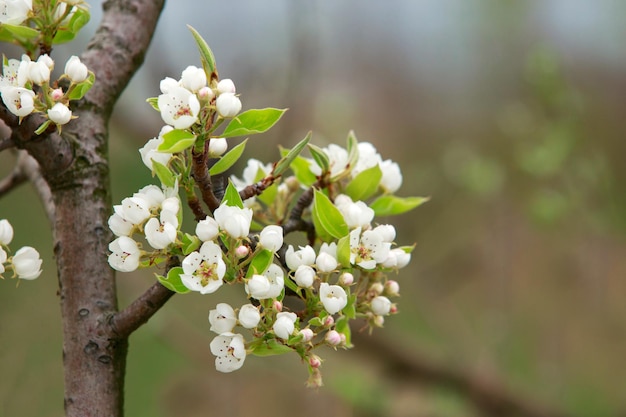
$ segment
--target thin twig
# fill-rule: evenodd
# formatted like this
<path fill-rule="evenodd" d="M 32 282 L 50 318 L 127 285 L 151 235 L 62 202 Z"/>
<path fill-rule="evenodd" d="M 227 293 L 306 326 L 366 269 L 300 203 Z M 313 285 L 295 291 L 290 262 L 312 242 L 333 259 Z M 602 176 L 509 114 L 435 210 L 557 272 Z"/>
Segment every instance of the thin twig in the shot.
<path fill-rule="evenodd" d="M 25 182 L 27 178 L 20 167 L 16 165 L 12 171 L 4 178 L 0 182 L 0 198 L 7 194 L 12 190 Z"/>

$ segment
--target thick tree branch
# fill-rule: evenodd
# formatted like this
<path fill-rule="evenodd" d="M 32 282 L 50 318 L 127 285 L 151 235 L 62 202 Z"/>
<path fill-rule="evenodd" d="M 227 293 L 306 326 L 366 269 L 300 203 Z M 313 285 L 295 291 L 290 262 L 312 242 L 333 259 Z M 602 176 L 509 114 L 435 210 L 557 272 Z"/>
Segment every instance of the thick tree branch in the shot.
<path fill-rule="evenodd" d="M 215 195 L 213 191 L 213 186 L 210 175 L 208 171 L 208 141 L 207 141 L 202 152 L 196 152 L 195 149 L 192 153 L 192 175 L 201 192 L 202 199 L 209 209 L 212 212 L 220 206 L 220 200 Z"/>
<path fill-rule="evenodd" d="M 509 416 L 522 417 L 570 417 L 566 414 L 548 409 L 541 405 L 520 396 L 516 395 L 502 387 L 502 385 L 478 376 L 469 375 L 440 364 L 436 364 L 422 357 L 414 352 L 399 348 L 397 344 L 386 343 L 378 336 L 367 337 L 360 333 L 353 333 L 353 340 L 357 346 L 357 351 L 378 357 L 385 357 L 386 371 L 395 380 L 403 378 L 426 384 L 443 386 L 456 392 L 479 409 L 487 417 L 505 417 Z"/>
<path fill-rule="evenodd" d="M 10 137 L 6 137 L 8 138 L 4 138 L 0 139 L 0 152 L 6 149 L 8 149 L 15 146 L 15 143 L 14 143 L 12 138 Z"/>

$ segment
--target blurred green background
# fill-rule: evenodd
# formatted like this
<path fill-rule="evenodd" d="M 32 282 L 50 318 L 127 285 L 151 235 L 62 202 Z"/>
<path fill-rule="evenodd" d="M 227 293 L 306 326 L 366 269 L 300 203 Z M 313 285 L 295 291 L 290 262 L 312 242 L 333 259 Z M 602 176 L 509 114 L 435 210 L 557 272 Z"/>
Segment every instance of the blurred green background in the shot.
<path fill-rule="evenodd" d="M 176 78 L 187 65 L 199 65 L 194 43 L 184 24 L 195 26 L 214 49 L 221 77 L 234 79 L 245 109 L 270 106 L 291 108 L 275 129 L 249 142 L 248 154 L 268 162 L 277 158 L 277 145 L 292 146 L 311 129 L 317 144 L 344 143 L 348 130 L 354 129 L 359 140 L 372 142 L 383 156 L 399 162 L 405 178 L 399 194 L 432 196 L 431 202 L 408 214 L 388 220 L 397 225 L 399 244 L 417 242 L 412 263 L 397 276 L 401 286 L 400 314 L 390 318 L 375 336 L 414 356 L 487 380 L 530 400 L 578 416 L 611 416 L 626 413 L 626 375 L 623 370 L 626 347 L 626 164 L 624 108 L 626 93 L 626 3 L 606 0 L 485 1 L 473 0 L 368 2 L 266 1 L 221 2 L 168 2 L 144 66 L 122 98 L 110 127 L 114 203 L 152 181 L 136 150 L 157 133 L 163 123 L 143 100 L 158 93 L 158 81 L 167 75 Z M 216 295 L 176 296 L 146 325 L 131 337 L 126 400 L 127 416 L 275 415 L 392 416 L 481 416 L 470 401 L 444 387 L 416 382 L 384 371 L 387 358 L 357 346 L 352 352 L 323 351 L 325 387 L 317 391 L 305 389 L 306 371 L 296 357 L 249 358 L 241 371 L 224 376 L 214 371 L 207 314 L 225 296 L 243 302 L 240 292 L 221 291 Z M 0 200 L 0 218 L 9 218 L 17 232 L 12 247 L 31 244 L 43 254 L 45 273 L 35 282 L 0 281 L 0 416 L 43 417 L 62 415 L 61 328 L 49 226 L 29 185 Z M 118 275 L 120 305 L 125 306 L 153 282 L 151 271 Z M 100 2 L 92 2 L 92 21 L 83 39 L 55 51 L 59 58 L 80 52 L 99 21 Z M 6 151 L 0 154 L 0 175 L 10 172 L 15 157 Z"/>

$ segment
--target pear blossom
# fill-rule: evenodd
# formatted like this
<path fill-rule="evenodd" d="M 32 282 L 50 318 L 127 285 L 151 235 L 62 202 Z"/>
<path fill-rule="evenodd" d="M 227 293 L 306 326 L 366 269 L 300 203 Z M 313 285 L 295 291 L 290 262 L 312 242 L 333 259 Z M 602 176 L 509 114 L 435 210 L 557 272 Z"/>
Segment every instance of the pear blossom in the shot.
<path fill-rule="evenodd" d="M 375 315 L 385 315 L 389 314 L 391 307 L 391 301 L 387 297 L 383 296 L 377 296 L 373 298 L 370 304 L 371 310 Z"/>
<path fill-rule="evenodd" d="M 351 171 L 351 175 L 353 178 L 361 172 L 367 169 L 379 164 L 382 160 L 380 155 L 372 144 L 368 142 L 359 142 L 357 146 L 358 147 L 359 157 L 355 166 Z"/>
<path fill-rule="evenodd" d="M 276 336 L 284 340 L 289 339 L 289 336 L 294 332 L 295 326 L 295 322 L 297 318 L 296 314 L 292 312 L 281 312 L 276 315 L 276 320 L 273 325 L 272 328 Z"/>
<path fill-rule="evenodd" d="M 195 229 L 195 233 L 201 241 L 209 241 L 213 240 L 218 236 L 219 232 L 219 228 L 218 224 L 214 218 L 207 216 L 206 218 L 198 222 Z"/>
<path fill-rule="evenodd" d="M 180 87 L 180 83 L 176 80 L 170 77 L 167 77 L 160 81 L 160 90 L 163 94 L 167 94 L 173 89 L 177 87 Z"/>
<path fill-rule="evenodd" d="M 3 65 L 2 77 L 0 75 L 0 92 L 3 87 L 10 86 L 19 87 L 24 85 L 18 85 L 18 71 L 20 64 L 20 60 L 14 59 L 9 59 L 7 63 Z"/>
<path fill-rule="evenodd" d="M 76 56 L 71 56 L 66 63 L 64 71 L 65 73 L 72 82 L 73 83 L 80 83 L 86 80 L 89 76 L 89 72 L 87 66 L 81 62 L 80 58 Z"/>
<path fill-rule="evenodd" d="M 345 170 L 348 165 L 348 154 L 347 150 L 335 144 L 331 144 L 327 147 L 323 148 L 324 151 L 328 157 L 330 166 L 330 171 L 331 177 L 334 177 L 341 173 Z M 310 167 L 311 172 L 317 176 L 321 175 L 322 171 L 320 166 L 314 160 L 310 160 Z"/>
<path fill-rule="evenodd" d="M 337 285 L 330 285 L 327 283 L 321 283 L 320 286 L 319 293 L 320 299 L 323 305 L 325 310 L 331 315 L 336 313 L 342 310 L 347 304 L 347 295 L 344 289 Z"/>
<path fill-rule="evenodd" d="M 376 268 L 376 265 L 384 262 L 387 258 L 389 254 L 391 243 L 385 242 L 381 233 L 373 230 L 366 230 L 361 236 L 361 228 L 359 227 L 350 232 L 350 262 L 363 268 L 370 270 Z"/>
<path fill-rule="evenodd" d="M 409 263 L 411 258 L 411 254 L 406 252 L 400 248 L 395 248 L 390 250 L 388 256 L 382 264 L 386 268 L 392 268 L 399 269 L 405 267 Z"/>
<path fill-rule="evenodd" d="M 177 195 L 172 197 L 168 197 L 163 200 L 161 204 L 161 208 L 162 212 L 170 212 L 174 216 L 168 220 L 178 228 L 178 220 L 176 216 L 180 208 L 180 201 Z"/>
<path fill-rule="evenodd" d="M 168 89 L 168 93 L 159 95 L 158 100 L 158 106 L 160 110 L 163 121 L 177 129 L 187 129 L 198 121 L 198 114 L 200 110 L 200 104 L 197 97 L 190 91 L 182 87 L 177 86 L 173 86 Z"/>
<path fill-rule="evenodd" d="M 240 369 L 244 364 L 246 353 L 243 336 L 239 334 L 234 334 L 229 332 L 217 336 L 211 341 L 210 346 L 211 353 L 216 356 L 215 363 L 217 371 L 227 373 Z"/>
<path fill-rule="evenodd" d="M 214 212 L 214 217 L 218 224 L 221 230 L 226 231 L 227 234 L 233 238 L 243 238 L 248 235 L 253 213 L 250 208 L 243 208 L 227 205 L 227 202 L 223 202 Z"/>
<path fill-rule="evenodd" d="M 231 79 L 223 79 L 218 82 L 217 87 L 218 94 L 227 93 L 235 93 L 236 89 L 234 83 Z"/>
<path fill-rule="evenodd" d="M 158 151 L 158 148 L 164 141 L 163 135 L 173 130 L 173 126 L 165 125 L 161 130 L 158 136 L 149 140 L 139 151 L 143 162 L 149 169 L 154 170 L 153 161 L 154 161 L 167 166 L 173 155 L 172 153 L 162 152 Z"/>
<path fill-rule="evenodd" d="M 124 219 L 130 222 L 134 225 L 138 225 L 144 222 L 146 219 L 150 217 L 149 203 L 146 199 L 139 195 L 123 199 L 120 205 L 114 206 L 114 211 Z"/>
<path fill-rule="evenodd" d="M 258 308 L 252 304 L 246 304 L 241 307 L 239 311 L 238 318 L 239 324 L 245 328 L 250 329 L 256 328 L 259 322 L 260 322 L 261 316 Z"/>
<path fill-rule="evenodd" d="M 228 333 L 232 331 L 237 321 L 234 310 L 229 304 L 225 303 L 218 303 L 215 309 L 209 311 L 209 315 L 208 318 L 211 325 L 210 330 L 218 334 Z"/>
<path fill-rule="evenodd" d="M 42 261 L 37 250 L 28 246 L 26 246 L 19 249 L 12 258 L 13 269 L 20 279 L 30 280 L 35 279 L 41 274 L 41 267 Z"/>
<path fill-rule="evenodd" d="M 208 151 L 210 157 L 215 158 L 220 156 L 224 154 L 228 148 L 228 144 L 226 138 L 211 138 L 209 142 L 209 146 Z"/>
<path fill-rule="evenodd" d="M 259 241 L 260 245 L 265 249 L 275 252 L 282 247 L 283 241 L 283 230 L 281 226 L 275 225 L 268 225 L 262 230 L 260 234 Z"/>
<path fill-rule="evenodd" d="M 290 270 L 295 270 L 301 265 L 312 265 L 315 263 L 316 255 L 314 250 L 311 246 L 307 245 L 304 247 L 300 246 L 300 250 L 294 251 L 293 245 L 289 245 L 289 246 L 285 254 L 285 260 Z"/>
<path fill-rule="evenodd" d="M 247 186 L 256 183 L 258 179 L 267 176 L 272 170 L 272 164 L 264 164 L 260 161 L 254 158 L 252 158 L 247 161 L 247 164 L 243 171 L 242 176 L 242 180 L 235 176 L 231 176 L 231 179 L 236 188 L 240 191 Z"/>
<path fill-rule="evenodd" d="M 109 244 L 109 249 L 112 253 L 108 256 L 108 262 L 112 268 L 122 272 L 130 272 L 138 269 L 141 252 L 136 242 L 132 238 L 125 236 L 120 236 Z"/>
<path fill-rule="evenodd" d="M 271 284 L 268 278 L 264 275 L 257 274 L 253 274 L 251 278 L 246 281 L 245 288 L 246 293 L 251 297 L 260 300 L 268 298 L 267 294 L 270 289 Z"/>
<path fill-rule="evenodd" d="M 369 207 L 362 201 L 353 202 L 347 195 L 338 195 L 335 200 L 335 204 L 343 216 L 346 223 L 351 230 L 358 227 L 366 228 L 369 227 L 370 223 L 373 219 L 375 215 L 374 210 Z"/>
<path fill-rule="evenodd" d="M 284 288 L 284 274 L 283 269 L 279 266 L 275 264 L 270 264 L 269 268 L 263 274 L 269 279 L 270 286 L 266 294 L 265 298 L 275 298 L 279 296 L 282 292 Z"/>
<path fill-rule="evenodd" d="M 27 18 L 29 13 L 32 9 L 32 0 L 0 0 L 0 24 L 20 25 Z"/>
<path fill-rule="evenodd" d="M 14 231 L 12 226 L 7 219 L 2 219 L 0 222 L 0 245 L 9 245 L 12 240 L 14 235 Z"/>
<path fill-rule="evenodd" d="M 233 93 L 222 93 L 217 97 L 216 102 L 216 108 L 219 115 L 224 118 L 231 118 L 236 116 L 240 112 L 242 105 L 240 99 Z"/>
<path fill-rule="evenodd" d="M 125 220 L 119 213 L 115 213 L 110 216 L 108 221 L 108 225 L 114 235 L 118 236 L 130 236 L 131 233 L 134 226 L 132 222 Z"/>
<path fill-rule="evenodd" d="M 299 265 L 296 270 L 294 274 L 294 279 L 297 285 L 303 288 L 308 288 L 312 287 L 316 274 L 315 270 L 311 266 L 305 265 Z"/>
<path fill-rule="evenodd" d="M 58 125 L 63 125 L 68 123 L 71 119 L 72 113 L 67 106 L 61 103 L 56 103 L 53 107 L 47 110 L 48 118 L 53 122 Z"/>
<path fill-rule="evenodd" d="M 213 293 L 223 284 L 223 280 L 226 270 L 226 266 L 222 258 L 222 252 L 220 246 L 210 240 L 202 244 L 199 251 L 194 251 L 184 258 L 182 263 L 183 273 L 180 277 L 184 285 L 192 291 L 197 291 L 203 294 Z"/>
<path fill-rule="evenodd" d="M 0 249 L 0 276 L 1 278 L 1 274 L 5 272 L 5 268 L 4 263 L 6 262 L 7 258 L 7 254 L 1 246 Z"/>
<path fill-rule="evenodd" d="M 326 273 L 330 272 L 336 269 L 338 264 L 337 257 L 337 245 L 334 241 L 330 244 L 326 243 L 322 243 L 320 248 L 319 253 L 316 259 L 316 266 L 318 271 Z"/>
<path fill-rule="evenodd" d="M 396 236 L 396 231 L 394 225 L 384 224 L 376 227 L 372 230 L 382 235 L 381 236 L 384 242 L 389 242 L 389 243 L 393 242 Z"/>
<path fill-rule="evenodd" d="M 341 344 L 343 340 L 340 333 L 335 330 L 331 330 L 326 333 L 325 339 L 328 344 L 332 346 L 337 346 Z"/>
<path fill-rule="evenodd" d="M 167 197 L 163 190 L 159 187 L 155 185 L 151 184 L 140 189 L 138 192 L 134 193 L 132 197 L 138 199 L 147 207 L 148 211 L 155 210 L 159 209 Z M 168 191 L 168 194 L 172 191 Z M 176 194 L 175 190 L 173 194 Z"/>
<path fill-rule="evenodd" d="M 10 112 L 19 117 L 23 117 L 28 115 L 34 111 L 34 101 L 35 93 L 31 90 L 21 87 L 6 86 L 1 89 L 2 100 Z"/>
<path fill-rule="evenodd" d="M 206 74 L 202 68 L 198 68 L 194 66 L 188 66 L 182 73 L 180 83 L 183 87 L 190 91 L 195 93 L 202 88 L 206 86 L 207 82 Z"/>
<path fill-rule="evenodd" d="M 144 227 L 144 233 L 149 244 L 155 249 L 163 249 L 176 241 L 178 220 L 175 212 L 168 210 L 162 210 L 159 219 L 152 217 L 146 223 Z"/>
<path fill-rule="evenodd" d="M 45 64 L 47 68 L 51 71 L 54 69 L 54 60 L 47 54 L 43 54 L 38 57 L 37 62 Z"/>
<path fill-rule="evenodd" d="M 42 59 L 43 56 L 50 58 L 46 55 L 41 55 L 39 59 L 35 62 L 31 62 L 28 68 L 28 77 L 34 84 L 41 85 L 50 81 L 50 73 L 51 71 L 45 59 Z"/>
<path fill-rule="evenodd" d="M 403 179 L 399 165 L 397 163 L 390 160 L 386 160 L 379 164 L 382 172 L 380 184 L 385 191 L 389 193 L 393 193 L 401 187 Z"/>

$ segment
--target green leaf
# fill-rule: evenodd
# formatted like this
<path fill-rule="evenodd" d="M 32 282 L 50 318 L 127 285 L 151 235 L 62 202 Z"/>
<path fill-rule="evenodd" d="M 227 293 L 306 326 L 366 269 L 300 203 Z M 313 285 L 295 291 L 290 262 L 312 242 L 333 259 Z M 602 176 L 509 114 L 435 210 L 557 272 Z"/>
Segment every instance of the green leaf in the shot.
<path fill-rule="evenodd" d="M 246 276 L 248 278 L 255 274 L 263 274 L 268 268 L 272 264 L 274 257 L 274 253 L 268 250 L 264 249 L 257 253 L 254 257 L 251 262 L 248 270 Z"/>
<path fill-rule="evenodd" d="M 182 282 L 180 276 L 183 272 L 182 267 L 175 267 L 168 271 L 167 277 L 155 274 L 158 280 L 163 286 L 172 291 L 182 294 L 190 292 L 190 291 Z"/>
<path fill-rule="evenodd" d="M 95 74 L 90 71 L 87 79 L 82 82 L 75 85 L 69 95 L 69 100 L 78 100 L 85 96 L 86 93 L 90 90 L 93 85 L 95 81 Z"/>
<path fill-rule="evenodd" d="M 347 186 L 344 192 L 355 201 L 359 200 L 363 201 L 372 196 L 378 189 L 380 181 L 382 177 L 382 172 L 378 164 L 377 164 L 372 167 L 364 170 L 357 175 Z"/>
<path fill-rule="evenodd" d="M 182 250 L 184 255 L 187 255 L 194 251 L 198 249 L 202 243 L 200 239 L 197 236 L 185 233 L 182 239 Z"/>
<path fill-rule="evenodd" d="M 48 119 L 37 128 L 34 133 L 37 135 L 39 135 L 46 131 L 49 126 L 52 122 L 52 121 Z"/>
<path fill-rule="evenodd" d="M 229 206 L 235 206 L 243 209 L 243 202 L 237 190 L 230 180 L 224 194 L 223 201 Z"/>
<path fill-rule="evenodd" d="M 163 135 L 163 143 L 161 143 L 157 149 L 158 152 L 173 153 L 180 152 L 194 145 L 196 138 L 192 133 L 185 130 L 175 129 Z"/>
<path fill-rule="evenodd" d="M 337 259 L 340 265 L 345 268 L 350 268 L 351 265 L 350 260 L 350 235 L 348 234 L 338 240 L 337 247 Z"/>
<path fill-rule="evenodd" d="M 290 166 L 299 155 L 310 140 L 313 132 L 309 131 L 304 139 L 302 140 L 282 157 L 276 164 L 272 173 L 276 176 L 282 175 Z"/>
<path fill-rule="evenodd" d="M 291 164 L 291 168 L 297 180 L 304 186 L 308 187 L 312 185 L 317 182 L 317 177 L 311 172 L 310 167 L 310 161 L 305 158 L 301 156 L 297 156 Z"/>
<path fill-rule="evenodd" d="M 312 214 L 317 232 L 322 235 L 326 234 L 332 236 L 333 238 L 340 239 L 349 234 L 349 229 L 340 211 L 330 200 L 327 196 L 315 188 L 314 194 Z M 317 230 L 318 226 L 322 230 Z"/>
<path fill-rule="evenodd" d="M 158 97 L 153 97 L 146 99 L 146 101 L 152 108 L 158 112 L 160 112 L 158 105 Z"/>
<path fill-rule="evenodd" d="M 257 199 L 267 206 L 271 206 L 274 202 L 276 198 L 276 196 L 278 192 L 278 184 L 274 183 L 269 187 L 266 188 L 262 193 L 257 196 Z"/>
<path fill-rule="evenodd" d="M 37 38 L 39 35 L 39 31 L 35 29 L 25 26 L 20 25 L 4 24 L 0 24 L 0 41 L 4 41 L 11 42 L 18 40 L 23 42 Z"/>
<path fill-rule="evenodd" d="M 167 187 L 173 188 L 175 185 L 176 177 L 172 171 L 166 166 L 152 159 L 152 166 L 155 173 L 159 179 L 161 183 Z"/>
<path fill-rule="evenodd" d="M 289 277 L 285 277 L 284 282 L 285 286 L 293 291 L 294 293 L 299 294 L 300 294 L 300 290 L 296 283 L 292 280 L 292 278 L 288 276 Z"/>
<path fill-rule="evenodd" d="M 200 58 L 205 72 L 210 83 L 213 79 L 217 79 L 218 75 L 216 67 L 215 60 L 213 53 L 204 39 L 200 35 L 192 26 L 188 25 L 187 27 L 191 32 L 195 40 L 199 50 L 200 54 Z"/>
<path fill-rule="evenodd" d="M 412 253 L 415 248 L 416 245 L 414 244 L 410 246 L 405 246 L 397 247 L 406 253 L 408 254 Z"/>
<path fill-rule="evenodd" d="M 292 352 L 294 350 L 290 347 L 282 344 L 275 339 L 270 339 L 262 343 L 253 345 L 251 353 L 256 356 L 264 357 L 267 356 L 279 355 Z"/>
<path fill-rule="evenodd" d="M 309 150 L 313 158 L 317 164 L 321 169 L 323 173 L 330 171 L 330 163 L 329 158 L 324 150 L 312 144 L 308 144 Z"/>
<path fill-rule="evenodd" d="M 354 131 L 351 130 L 348 135 L 347 140 L 348 161 L 348 165 L 350 168 L 350 170 L 355 167 L 359 159 L 358 142 L 355 135 Z"/>
<path fill-rule="evenodd" d="M 380 197 L 373 202 L 370 206 L 374 211 L 377 216 L 388 216 L 402 214 L 415 208 L 428 201 L 431 197 L 406 197 L 404 198 L 391 195 L 386 195 Z"/>
<path fill-rule="evenodd" d="M 252 109 L 244 112 L 233 118 L 220 136 L 225 138 L 239 136 L 249 135 L 262 133 L 270 129 L 281 117 L 287 109 L 264 108 L 266 109 Z"/>
<path fill-rule="evenodd" d="M 77 7 L 72 14 L 67 25 L 60 27 L 57 31 L 53 40 L 53 44 L 59 44 L 67 42 L 73 40 L 76 36 L 79 31 L 89 22 L 90 18 L 90 14 L 88 10 L 83 8 Z"/>
<path fill-rule="evenodd" d="M 246 139 L 233 148 L 219 159 L 209 170 L 209 175 L 217 175 L 222 173 L 226 171 L 236 163 L 241 156 L 245 149 L 246 144 L 248 139 Z"/>
<path fill-rule="evenodd" d="M 346 338 L 346 347 L 350 348 L 351 347 L 353 346 L 351 342 L 351 331 L 347 317 L 342 317 L 336 321 L 335 324 L 335 330 L 340 333 L 344 334 Z"/>

